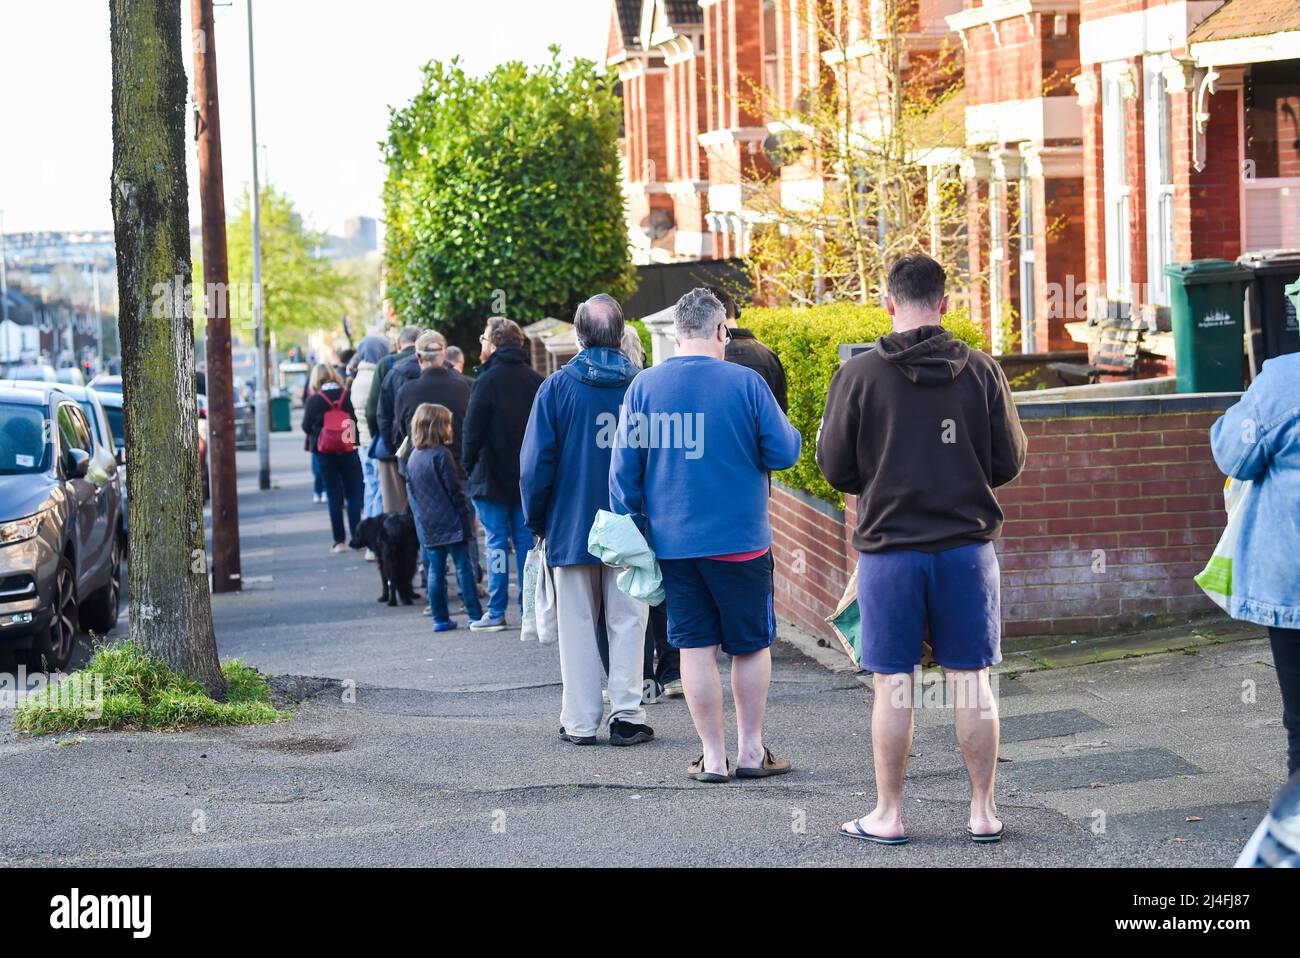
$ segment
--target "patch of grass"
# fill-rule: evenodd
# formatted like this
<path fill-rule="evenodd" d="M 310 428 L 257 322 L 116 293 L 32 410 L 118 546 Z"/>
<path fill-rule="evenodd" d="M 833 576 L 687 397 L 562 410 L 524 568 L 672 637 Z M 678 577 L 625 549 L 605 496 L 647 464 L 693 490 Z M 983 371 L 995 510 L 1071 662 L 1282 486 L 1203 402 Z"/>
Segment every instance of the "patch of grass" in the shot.
<path fill-rule="evenodd" d="M 24 697 L 15 714 L 15 728 L 25 733 L 42 734 L 92 730 L 137 730 L 170 731 L 196 727 L 265 724 L 283 721 L 292 713 L 273 708 L 266 678 L 242 661 L 230 660 L 221 667 L 227 683 L 226 701 L 212 700 L 201 685 L 148 655 L 140 644 L 127 641 L 100 648 L 85 668 L 58 683 Z"/>

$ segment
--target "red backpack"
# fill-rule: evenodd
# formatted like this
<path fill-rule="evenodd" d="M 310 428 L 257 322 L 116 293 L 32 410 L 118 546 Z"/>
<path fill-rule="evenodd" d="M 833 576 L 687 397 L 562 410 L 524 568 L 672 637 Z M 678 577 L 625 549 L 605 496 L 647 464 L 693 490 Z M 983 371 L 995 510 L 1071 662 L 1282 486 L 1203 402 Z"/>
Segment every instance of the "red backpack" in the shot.
<path fill-rule="evenodd" d="M 321 392 L 320 396 L 331 406 L 324 415 L 322 425 L 317 437 L 316 452 L 326 454 L 342 454 L 354 452 L 356 448 L 354 420 L 342 407 L 348 391 L 343 389 L 337 401 L 332 402 Z"/>

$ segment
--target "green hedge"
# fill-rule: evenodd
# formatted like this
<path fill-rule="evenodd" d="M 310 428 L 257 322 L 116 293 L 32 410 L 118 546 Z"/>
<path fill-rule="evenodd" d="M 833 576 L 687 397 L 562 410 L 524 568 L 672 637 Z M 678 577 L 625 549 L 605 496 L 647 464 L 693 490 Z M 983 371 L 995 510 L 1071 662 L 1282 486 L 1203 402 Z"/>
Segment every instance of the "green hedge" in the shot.
<path fill-rule="evenodd" d="M 844 303 L 839 303 L 809 308 L 745 307 L 739 325 L 752 330 L 757 338 L 776 352 L 785 368 L 788 384 L 790 422 L 803 434 L 803 449 L 796 465 L 776 476 L 785 485 L 802 490 L 842 508 L 844 497 L 827 483 L 815 463 L 815 441 L 831 379 L 839 365 L 838 346 L 847 343 L 872 342 L 890 331 L 891 321 L 883 307 Z M 985 348 L 983 332 L 963 311 L 951 311 L 945 318 L 943 325 L 974 348 Z"/>
<path fill-rule="evenodd" d="M 652 364 L 653 339 L 647 328 L 641 320 L 637 319 L 632 319 L 627 321 L 636 331 L 643 347 L 644 359 L 644 368 L 649 368 Z"/>

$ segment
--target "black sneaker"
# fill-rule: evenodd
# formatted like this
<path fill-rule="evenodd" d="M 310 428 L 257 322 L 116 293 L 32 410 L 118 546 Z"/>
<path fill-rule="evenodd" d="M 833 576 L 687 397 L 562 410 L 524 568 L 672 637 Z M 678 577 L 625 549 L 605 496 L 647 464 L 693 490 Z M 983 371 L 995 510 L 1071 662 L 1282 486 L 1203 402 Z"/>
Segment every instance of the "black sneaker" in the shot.
<path fill-rule="evenodd" d="M 609 741 L 611 746 L 629 746 L 652 741 L 654 734 L 653 729 L 645 725 L 626 722 L 619 720 L 615 720 L 610 723 L 610 736 Z"/>
<path fill-rule="evenodd" d="M 559 736 L 560 740 L 577 745 L 595 745 L 597 741 L 596 735 L 585 737 L 569 735 L 563 727 L 559 728 Z"/>

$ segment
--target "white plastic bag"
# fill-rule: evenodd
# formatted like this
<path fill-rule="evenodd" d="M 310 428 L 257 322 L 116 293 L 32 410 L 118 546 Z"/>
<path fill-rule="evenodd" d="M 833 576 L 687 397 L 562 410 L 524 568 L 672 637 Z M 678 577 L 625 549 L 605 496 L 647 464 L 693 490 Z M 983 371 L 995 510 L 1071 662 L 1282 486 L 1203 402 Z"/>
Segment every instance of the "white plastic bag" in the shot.
<path fill-rule="evenodd" d="M 558 642 L 558 620 L 556 608 L 556 592 L 551 569 L 546 561 L 545 545 L 544 540 L 537 543 L 537 575 L 533 603 L 534 619 L 537 639 L 541 645 L 552 645 Z"/>
<path fill-rule="evenodd" d="M 521 588 L 523 609 L 522 614 L 521 641 L 536 641 L 538 637 L 536 618 L 535 597 L 540 564 L 544 561 L 543 544 L 539 543 L 526 554 L 523 572 L 523 579 Z"/>
<path fill-rule="evenodd" d="M 1225 529 L 1206 567 L 1193 579 L 1220 608 L 1229 611 L 1232 594 L 1234 561 L 1238 558 L 1237 549 L 1245 514 L 1253 494 L 1253 482 L 1248 480 L 1229 479 L 1225 485 L 1224 498 L 1228 517 Z"/>

